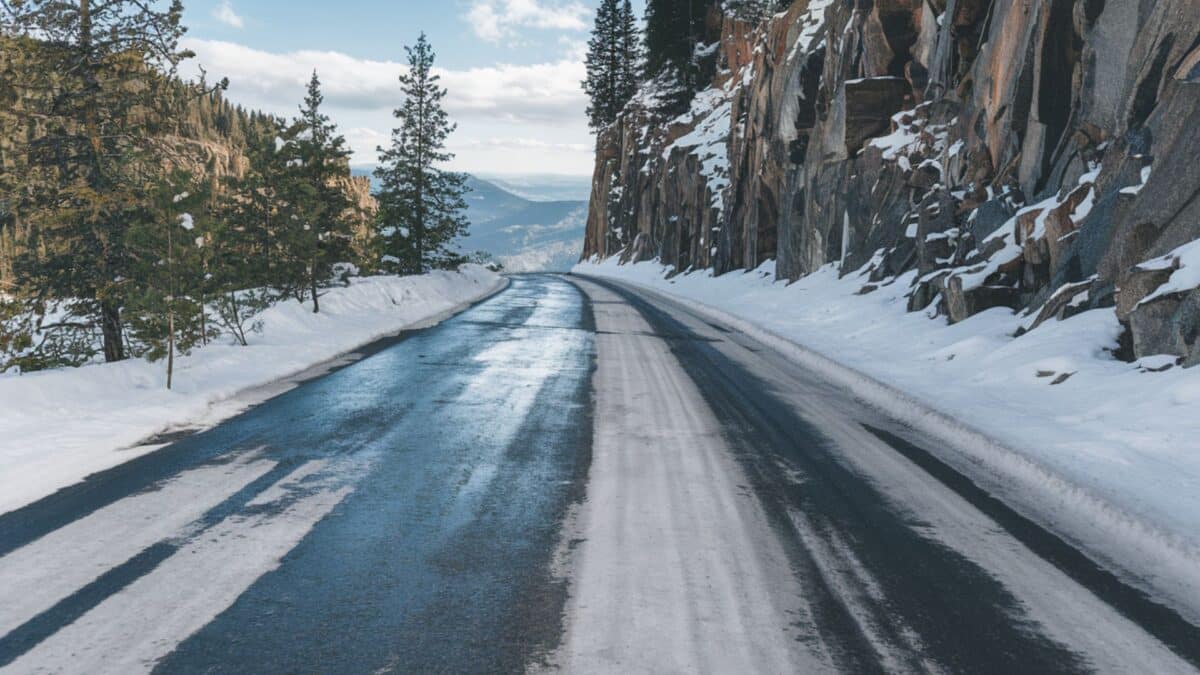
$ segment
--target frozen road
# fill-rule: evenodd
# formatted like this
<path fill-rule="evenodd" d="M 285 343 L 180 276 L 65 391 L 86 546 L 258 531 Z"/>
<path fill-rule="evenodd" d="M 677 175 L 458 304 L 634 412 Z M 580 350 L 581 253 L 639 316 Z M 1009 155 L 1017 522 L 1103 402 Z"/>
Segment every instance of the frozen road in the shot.
<path fill-rule="evenodd" d="M 591 673 L 1004 672 L 1195 672 L 1200 662 L 1200 628 L 1121 581 L 938 461 L 928 442 L 742 334 L 704 320 L 679 303 L 605 282 L 531 275 L 514 278 L 509 290 L 436 327 L 372 346 L 358 361 L 285 393 L 209 431 L 194 434 L 15 512 L 0 515 L 0 673 L 505 672 L 556 670 Z"/>

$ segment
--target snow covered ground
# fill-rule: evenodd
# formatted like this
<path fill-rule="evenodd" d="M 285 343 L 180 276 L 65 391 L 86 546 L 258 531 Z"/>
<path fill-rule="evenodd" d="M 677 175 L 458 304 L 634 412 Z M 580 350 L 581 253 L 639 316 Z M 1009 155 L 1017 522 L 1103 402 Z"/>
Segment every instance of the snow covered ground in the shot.
<path fill-rule="evenodd" d="M 0 513 L 23 506 L 91 474 L 132 459 L 161 446 L 136 446 L 151 435 L 177 428 L 210 425 L 289 385 L 267 386 L 340 356 L 358 347 L 401 330 L 433 323 L 502 288 L 506 280 L 480 266 L 466 266 L 460 273 L 438 272 L 416 277 L 377 277 L 354 279 L 349 287 L 331 289 L 321 299 L 321 314 L 312 314 L 310 305 L 286 300 L 263 313 L 263 331 L 250 337 L 250 347 L 242 347 L 220 340 L 177 360 L 174 390 L 165 390 L 165 364 L 138 360 L 0 377 Z"/>
<path fill-rule="evenodd" d="M 614 278 L 697 302 L 851 389 L 869 402 L 948 442 L 942 457 L 1046 523 L 1120 567 L 1131 566 L 1151 585 L 1192 595 L 1179 581 L 1194 578 L 1200 547 L 1200 368 L 1157 371 L 1175 360 L 1155 356 L 1130 365 L 1112 357 L 1121 329 L 1112 310 L 1094 310 L 1061 322 L 1052 321 L 1016 339 L 1013 334 L 1034 320 L 999 307 L 952 326 L 944 318 L 906 312 L 906 294 L 913 272 L 872 293 L 857 295 L 865 280 L 853 274 L 841 279 L 833 265 L 790 285 L 774 280 L 773 262 L 755 271 L 714 278 L 708 270 L 667 278 L 668 269 L 652 262 L 621 266 L 614 259 L 577 265 L 575 274 Z"/>

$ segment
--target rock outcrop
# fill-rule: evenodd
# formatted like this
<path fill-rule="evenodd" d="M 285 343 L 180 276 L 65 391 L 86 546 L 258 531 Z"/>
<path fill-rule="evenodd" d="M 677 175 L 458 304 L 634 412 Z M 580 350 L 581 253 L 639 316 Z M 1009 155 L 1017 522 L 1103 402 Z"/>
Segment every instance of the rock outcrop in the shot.
<path fill-rule="evenodd" d="M 718 74 L 685 114 L 671 119 L 658 113 L 652 84 L 646 87 L 612 126 L 600 133 L 584 257 L 657 258 L 679 270 L 709 268 L 721 274 L 775 260 L 778 275 L 790 281 L 831 263 L 868 274 L 865 290 L 901 279 L 911 284 L 910 309 L 934 308 L 954 322 L 998 305 L 1029 313 L 1031 328 L 1090 309 L 1112 308 L 1128 329 L 1131 356 L 1171 354 L 1192 365 L 1200 361 L 1200 300 L 1194 287 L 1159 292 L 1174 277 L 1162 263 L 1200 237 L 1200 10 L 1200 0 L 795 0 L 787 10 L 756 25 L 714 15 L 706 42 L 719 44 Z"/>

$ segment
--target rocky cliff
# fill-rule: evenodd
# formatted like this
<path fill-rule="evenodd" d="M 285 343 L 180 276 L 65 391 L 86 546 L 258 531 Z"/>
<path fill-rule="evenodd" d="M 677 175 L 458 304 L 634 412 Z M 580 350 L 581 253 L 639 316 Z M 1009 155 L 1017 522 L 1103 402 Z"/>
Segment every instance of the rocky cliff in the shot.
<path fill-rule="evenodd" d="M 706 40 L 719 53 L 718 73 L 683 116 L 659 114 L 652 85 L 645 87 L 615 123 L 600 133 L 584 257 L 658 258 L 678 270 L 710 268 L 721 274 L 775 260 L 778 275 L 792 281 L 827 264 L 839 264 L 844 274 L 866 270 L 864 293 L 890 283 L 909 283 L 910 310 L 935 309 L 954 323 L 998 305 L 1029 313 L 1031 328 L 1093 308 L 1112 308 L 1127 329 L 1120 357 L 1172 354 L 1189 366 L 1200 362 L 1200 67 L 1200 0 L 795 0 L 788 10 L 753 25 L 714 13 Z"/>

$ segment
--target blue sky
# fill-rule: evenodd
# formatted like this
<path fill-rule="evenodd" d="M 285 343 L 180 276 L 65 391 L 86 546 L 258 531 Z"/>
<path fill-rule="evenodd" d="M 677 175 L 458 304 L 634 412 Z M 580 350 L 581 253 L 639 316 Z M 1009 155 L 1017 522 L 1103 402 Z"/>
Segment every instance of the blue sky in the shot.
<path fill-rule="evenodd" d="M 186 3 L 185 22 L 190 28 L 185 44 L 199 54 L 190 67 L 203 66 L 212 78 L 230 77 L 230 98 L 247 106 L 291 116 L 303 95 L 304 86 L 313 67 L 321 72 L 328 110 L 355 150 L 355 164 L 370 164 L 374 159 L 374 145 L 385 144 L 392 124 L 390 112 L 400 101 L 396 79 L 404 61 L 404 48 L 424 29 L 435 47 L 444 83 L 450 91 L 446 106 L 460 128 L 452 139 L 456 170 L 497 174 L 585 174 L 591 171 L 592 142 L 584 114 L 586 101 L 578 85 L 583 76 L 582 53 L 598 0 L 445 0 L 441 2 L 364 0 L 283 2 L 278 0 L 192 0 Z M 634 3 L 640 16 L 644 0 Z"/>

